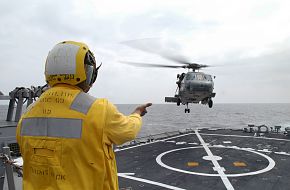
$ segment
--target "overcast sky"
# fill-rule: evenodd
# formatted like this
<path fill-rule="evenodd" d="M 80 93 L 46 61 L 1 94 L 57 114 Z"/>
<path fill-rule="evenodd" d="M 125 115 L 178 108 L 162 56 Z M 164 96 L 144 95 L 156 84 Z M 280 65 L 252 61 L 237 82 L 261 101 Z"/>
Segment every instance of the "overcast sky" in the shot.
<path fill-rule="evenodd" d="M 152 47 L 152 52 L 160 52 L 185 56 L 189 61 L 212 65 L 225 65 L 221 67 L 214 67 L 203 70 L 203 72 L 215 75 L 215 88 L 216 96 L 213 102 L 222 103 L 290 103 L 290 0 L 283 0 L 141 0 L 102 0 L 81 0 L 77 1 L 67 0 L 58 1 L 50 0 L 28 0 L 24 1 L 2 0 L 0 4 L 0 59 L 1 71 L 0 90 L 6 94 L 17 86 L 29 87 L 32 85 L 36 86 L 45 84 L 44 75 L 44 68 L 45 60 L 49 50 L 58 42 L 66 40 L 81 41 L 87 43 L 96 56 L 98 63 L 103 62 L 97 81 L 90 93 L 95 96 L 107 98 L 114 103 L 141 103 L 145 102 L 164 103 L 164 96 L 173 96 L 176 88 L 176 75 L 185 71 L 180 69 L 139 68 L 121 64 L 118 60 L 146 62 L 161 64 L 175 64 L 154 53 L 149 53 L 128 47 L 120 42 L 147 38 L 147 46 Z"/>

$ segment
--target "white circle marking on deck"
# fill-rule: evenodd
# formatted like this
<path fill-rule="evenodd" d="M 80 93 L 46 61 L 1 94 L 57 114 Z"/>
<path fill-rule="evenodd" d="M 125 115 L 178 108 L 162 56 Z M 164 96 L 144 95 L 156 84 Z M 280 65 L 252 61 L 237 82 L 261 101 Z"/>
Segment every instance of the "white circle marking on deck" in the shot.
<path fill-rule="evenodd" d="M 246 176 L 255 175 L 267 172 L 274 168 L 275 166 L 275 162 L 273 159 L 266 155 L 256 151 L 238 148 L 230 147 L 210 147 L 213 148 L 228 148 L 238 150 L 245 151 L 260 155 L 261 156 L 267 159 L 269 163 L 267 167 L 263 169 L 251 172 L 236 174 L 225 174 L 225 176 L 230 177 L 237 177 Z M 191 149 L 204 148 L 202 147 L 185 147 L 187 148 L 183 148 L 175 149 L 162 153 L 156 157 L 156 162 L 161 166 L 170 170 L 171 170 L 183 173 L 195 175 L 206 176 L 215 177 L 219 177 L 219 174 L 214 174 L 195 172 L 189 171 L 176 168 L 169 166 L 163 163 L 162 160 L 161 160 L 164 155 L 174 152 L 182 150 Z"/>

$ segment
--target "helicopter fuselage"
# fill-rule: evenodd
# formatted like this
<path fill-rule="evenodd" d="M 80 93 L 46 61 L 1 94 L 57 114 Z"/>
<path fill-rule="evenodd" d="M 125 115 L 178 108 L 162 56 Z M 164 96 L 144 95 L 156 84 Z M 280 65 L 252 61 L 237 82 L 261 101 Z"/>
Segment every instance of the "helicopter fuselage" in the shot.
<path fill-rule="evenodd" d="M 190 103 L 195 103 L 208 104 L 210 108 L 212 107 L 213 103 L 212 98 L 215 97 L 215 93 L 213 91 L 214 87 L 214 83 L 211 75 L 200 72 L 193 71 L 191 72 L 183 73 L 177 75 L 177 82 L 176 82 L 178 87 L 176 93 L 174 97 L 165 97 L 165 102 L 176 102 L 178 106 L 181 104 L 189 106 L 187 105 Z M 189 109 L 187 108 L 185 112 L 189 112 Z"/>
<path fill-rule="evenodd" d="M 213 93 L 214 85 L 211 75 L 205 74 L 201 72 L 189 72 L 187 73 L 186 73 L 182 80 L 181 79 L 180 84 L 177 95 L 180 99 L 182 104 L 193 103 L 197 103 L 201 102 L 206 104 L 209 100 L 210 99 L 215 96 L 215 93 Z"/>

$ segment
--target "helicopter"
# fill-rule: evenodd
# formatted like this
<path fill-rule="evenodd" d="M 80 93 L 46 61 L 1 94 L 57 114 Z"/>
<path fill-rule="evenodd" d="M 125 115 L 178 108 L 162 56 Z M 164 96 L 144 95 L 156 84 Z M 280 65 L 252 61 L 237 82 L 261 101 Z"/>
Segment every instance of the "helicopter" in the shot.
<path fill-rule="evenodd" d="M 183 61 L 179 60 L 178 62 L 183 65 L 166 65 L 146 63 L 134 62 L 124 61 L 120 61 L 120 62 L 131 65 L 141 67 L 150 67 L 173 68 L 181 68 L 188 69 L 188 72 L 179 74 L 177 74 L 177 78 L 176 85 L 177 83 L 177 88 L 173 97 L 165 97 L 165 102 L 172 102 L 177 104 L 179 107 L 181 104 L 186 105 L 185 113 L 190 113 L 190 109 L 188 107 L 189 103 L 203 104 L 207 104 L 209 108 L 212 108 L 213 104 L 212 98 L 217 94 L 213 92 L 214 87 L 214 83 L 213 78 L 210 74 L 207 74 L 199 71 L 203 68 L 209 67 L 209 65 L 206 65 L 194 63 L 190 63 Z M 176 62 L 178 61 L 175 58 Z"/>
<path fill-rule="evenodd" d="M 187 68 L 189 71 L 186 73 L 177 74 L 177 88 L 174 97 L 165 97 L 165 102 L 173 102 L 177 103 L 177 106 L 180 106 L 180 104 L 186 105 L 185 112 L 186 113 L 190 113 L 190 109 L 188 108 L 188 104 L 191 103 L 196 103 L 207 104 L 209 108 L 212 108 L 213 104 L 213 102 L 212 98 L 214 98 L 216 94 L 216 93 L 213 92 L 214 87 L 214 83 L 213 78 L 216 78 L 208 74 L 199 71 L 201 68 L 208 67 L 208 65 L 204 65 L 193 63 L 181 67 L 183 68 Z"/>
<path fill-rule="evenodd" d="M 178 106 L 182 105 L 186 105 L 185 113 L 190 113 L 190 110 L 188 106 L 191 103 L 208 105 L 209 109 L 213 107 L 213 98 L 215 97 L 216 93 L 213 92 L 214 88 L 214 82 L 215 76 L 210 75 L 199 71 L 204 68 L 211 67 L 210 65 L 200 64 L 191 62 L 185 57 L 180 55 L 175 52 L 162 51 L 163 49 L 162 41 L 157 38 L 145 38 L 141 39 L 126 41 L 122 42 L 123 45 L 149 53 L 155 54 L 160 56 L 165 59 L 172 61 L 179 65 L 172 65 L 156 64 L 140 62 L 123 61 L 119 61 L 119 62 L 139 67 L 147 67 L 168 68 L 172 68 L 176 69 L 180 68 L 187 69 L 187 72 L 177 74 L 177 82 L 176 80 L 177 88 L 173 97 L 165 97 L 165 102 L 174 103 Z"/>

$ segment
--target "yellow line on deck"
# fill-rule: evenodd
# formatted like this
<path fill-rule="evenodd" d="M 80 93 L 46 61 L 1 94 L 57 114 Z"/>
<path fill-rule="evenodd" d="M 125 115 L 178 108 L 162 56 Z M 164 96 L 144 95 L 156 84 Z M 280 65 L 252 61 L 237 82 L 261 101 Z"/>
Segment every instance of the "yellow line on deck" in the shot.
<path fill-rule="evenodd" d="M 190 167 L 194 167 L 199 166 L 199 163 L 197 162 L 189 162 L 186 164 Z"/>
<path fill-rule="evenodd" d="M 237 167 L 245 167 L 248 165 L 246 163 L 239 161 L 235 162 L 233 162 L 233 165 Z"/>

